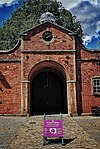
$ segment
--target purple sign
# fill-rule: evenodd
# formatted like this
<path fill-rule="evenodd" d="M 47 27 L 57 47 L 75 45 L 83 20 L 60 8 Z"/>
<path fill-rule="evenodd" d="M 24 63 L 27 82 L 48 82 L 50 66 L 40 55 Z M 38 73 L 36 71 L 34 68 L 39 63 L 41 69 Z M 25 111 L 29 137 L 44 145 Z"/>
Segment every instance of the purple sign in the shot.
<path fill-rule="evenodd" d="M 62 120 L 44 120 L 44 124 L 43 133 L 43 137 L 63 137 L 63 133 L 62 124 Z"/>

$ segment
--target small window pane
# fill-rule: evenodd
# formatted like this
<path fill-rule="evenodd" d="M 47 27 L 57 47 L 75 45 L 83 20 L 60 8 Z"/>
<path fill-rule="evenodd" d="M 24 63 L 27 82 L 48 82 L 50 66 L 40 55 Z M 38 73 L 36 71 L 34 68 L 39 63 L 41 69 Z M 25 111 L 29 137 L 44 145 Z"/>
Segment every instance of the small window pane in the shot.
<path fill-rule="evenodd" d="M 99 85 L 100 83 L 99 79 L 98 81 L 97 79 L 97 85 Z"/>
<path fill-rule="evenodd" d="M 96 85 L 96 80 L 92 81 L 94 82 L 94 85 Z"/>

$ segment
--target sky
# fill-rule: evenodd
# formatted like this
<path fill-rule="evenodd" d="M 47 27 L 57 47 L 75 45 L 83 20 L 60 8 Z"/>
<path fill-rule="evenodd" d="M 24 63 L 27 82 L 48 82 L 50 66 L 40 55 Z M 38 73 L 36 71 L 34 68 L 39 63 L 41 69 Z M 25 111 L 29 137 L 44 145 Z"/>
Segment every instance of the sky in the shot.
<path fill-rule="evenodd" d="M 76 19 L 82 22 L 81 23 L 84 35 L 83 38 L 84 44 L 86 48 L 91 49 L 95 49 L 100 50 L 100 0 L 56 0 L 62 2 L 63 6 L 67 9 L 74 15 L 78 18 Z M 6 20 L 6 19 L 11 17 L 12 12 L 18 7 L 23 0 L 0 0 L 0 25 L 2 28 L 2 22 Z"/>

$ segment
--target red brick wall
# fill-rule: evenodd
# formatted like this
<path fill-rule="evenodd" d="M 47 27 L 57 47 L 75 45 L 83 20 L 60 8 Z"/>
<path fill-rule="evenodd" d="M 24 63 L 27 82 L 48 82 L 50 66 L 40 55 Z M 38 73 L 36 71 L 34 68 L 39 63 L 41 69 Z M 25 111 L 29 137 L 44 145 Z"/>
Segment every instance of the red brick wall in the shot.
<path fill-rule="evenodd" d="M 21 98 L 21 88 L 20 84 L 21 76 L 20 77 L 21 72 L 20 67 L 20 63 L 16 63 L 6 62 L 8 63 L 6 63 L 1 64 L 0 62 L 0 79 L 1 77 L 0 86 L 0 102 L 1 100 L 0 109 L 0 114 L 20 114 Z"/>
<path fill-rule="evenodd" d="M 21 75 L 21 71 L 20 50 L 20 42 L 19 42 L 14 49 L 7 51 L 1 51 L 0 54 L 0 114 L 13 114 L 18 115 L 20 114 L 21 104 Z"/>
<path fill-rule="evenodd" d="M 97 58 L 99 63 L 99 59 L 98 59 L 100 55 L 99 51 L 98 53 L 96 52 L 87 52 L 83 50 L 81 52 L 81 59 L 83 59 L 83 61 L 81 63 L 81 72 L 82 88 L 82 103 L 83 113 L 91 113 L 91 107 L 94 106 L 100 106 L 100 96 L 94 96 L 93 94 L 92 79 L 93 77 L 100 76 L 100 66 L 98 65 L 97 64 Z"/>
<path fill-rule="evenodd" d="M 0 62 L 1 68 L 1 75 L 4 76 L 10 87 L 11 88 L 6 88 L 1 81 L 1 90 L 0 99 L 2 103 L 0 104 L 1 108 L 0 109 L 1 109 L 0 113 L 3 114 L 20 114 L 23 110 L 23 114 L 27 114 L 26 95 L 27 90 L 26 87 L 26 83 L 22 84 L 22 100 L 21 97 L 21 81 L 25 81 L 29 79 L 29 75 L 31 71 L 35 68 L 37 72 L 38 68 L 37 65 L 41 63 L 41 68 L 43 63 L 42 62 L 46 63 L 45 67 L 50 67 L 50 64 L 53 63 L 53 65 L 51 65 L 51 69 L 52 68 L 54 64 L 55 69 L 60 71 L 64 71 L 64 73 L 66 80 L 74 80 L 74 57 L 75 53 L 73 52 L 68 52 L 66 53 L 62 50 L 73 50 L 73 38 L 66 33 L 68 32 L 54 25 L 48 24 L 50 25 L 45 24 L 47 25 L 44 25 L 34 29 L 27 32 L 27 36 L 22 36 L 21 46 L 20 46 L 13 50 L 4 54 L 0 54 L 1 64 Z M 44 31 L 48 30 L 48 29 L 53 32 L 54 38 L 50 44 L 49 45 L 41 38 Z M 50 51 L 57 50 L 61 50 L 63 51 L 62 52 L 54 53 L 50 52 L 44 53 L 28 53 L 30 50 L 40 50 L 38 51 L 45 50 L 52 50 Z M 74 93 L 73 95 L 74 88 L 72 84 L 70 86 L 70 98 L 71 102 L 70 104 L 74 105 Z M 23 109 L 21 109 L 21 100 L 23 101 Z M 27 54 L 23 52 L 23 50 L 27 50 Z M 74 106 L 71 109 L 73 113 L 74 110 Z M 61 65 L 62 69 L 63 70 L 59 70 L 59 69 Z M 59 67 L 59 68 L 56 68 L 56 66 Z M 22 55 L 21 52 L 21 50 L 22 51 Z"/>
<path fill-rule="evenodd" d="M 68 35 L 67 31 L 64 30 L 54 26 L 55 25 L 48 24 L 50 25 L 45 24 L 37 29 L 29 31 L 26 36 L 23 36 L 23 45 L 22 50 L 23 56 L 22 54 L 23 60 L 23 80 L 28 80 L 29 78 L 29 74 L 34 75 L 34 73 L 38 71 L 40 69 L 45 67 L 49 67 L 50 68 L 64 72 L 66 80 L 75 80 L 74 68 L 75 60 L 74 61 L 75 52 L 71 52 L 73 51 L 73 39 L 72 37 Z M 69 111 L 73 113 L 75 111 L 74 94 L 74 86 L 72 82 L 69 87 L 70 89 L 68 95 L 69 93 L 70 101 L 70 105 L 72 106 Z M 51 31 L 53 33 L 54 37 L 52 41 L 51 41 L 49 45 L 42 39 L 42 34 L 47 30 Z M 25 91 L 26 93 L 25 87 L 25 83 L 23 86 L 23 93 L 24 99 L 26 98 Z M 41 51 L 44 50 L 51 50 L 48 52 L 41 52 L 37 53 L 36 51 Z M 64 50 L 69 50 L 65 52 L 63 52 L 63 51 Z M 63 68 L 60 70 L 60 65 Z M 25 108 L 26 107 L 24 103 L 24 110 Z M 55 52 L 55 50 L 58 50 L 58 52 Z M 66 89 L 66 94 L 67 92 L 67 87 Z M 35 52 L 35 53 L 33 52 L 34 50 Z M 61 51 L 62 49 L 62 52 Z M 28 92 L 29 94 L 29 91 Z"/>
<path fill-rule="evenodd" d="M 0 51 L 0 108 L 0 114 L 23 114 L 27 114 L 27 107 L 29 111 L 30 106 L 29 87 L 29 83 L 27 86 L 27 81 L 30 81 L 31 77 L 38 71 L 43 68 L 48 67 L 60 72 L 64 77 L 66 81 L 75 81 L 77 78 L 77 84 L 72 82 L 67 84 L 66 88 L 67 98 L 69 95 L 69 112 L 74 113 L 75 111 L 75 84 L 77 89 L 76 95 L 77 99 L 78 113 L 91 113 L 91 107 L 100 105 L 100 96 L 94 96 L 92 93 L 92 78 L 95 76 L 100 76 L 100 66 L 96 64 L 100 57 L 100 52 L 88 52 L 80 48 L 76 48 L 76 55 L 74 51 L 73 37 L 68 35 L 68 31 L 55 25 L 49 23 L 45 24 L 39 26 L 35 28 L 28 31 L 26 35 L 22 36 L 21 42 L 12 50 L 4 53 Z M 42 33 L 48 30 L 52 31 L 54 36 L 53 40 L 48 45 L 42 38 Z M 22 96 L 21 93 L 21 80 L 22 82 Z M 75 66 L 76 68 L 76 79 L 75 76 Z M 23 103 L 22 108 L 21 105 L 22 101 Z M 47 49 L 50 52 L 46 52 Z M 56 49 L 59 52 L 55 52 Z M 76 62 L 75 59 L 75 55 L 76 57 Z M 62 51 L 66 50 L 66 52 Z M 27 103 L 28 101 L 28 105 L 26 105 Z M 27 96 L 28 93 L 28 98 Z"/>
<path fill-rule="evenodd" d="M 53 25 L 53 26 L 49 24 L 47 25 L 48 24 L 41 26 L 40 27 L 35 29 L 35 30 L 30 31 L 26 34 L 28 35 L 23 37 L 24 41 L 23 43 L 24 45 L 23 50 L 49 50 L 47 49 L 54 50 L 68 50 L 66 49 L 70 50 L 73 49 L 73 45 L 72 41 L 73 43 L 72 39 L 65 31 L 58 28 Z M 46 31 L 48 30 L 50 31 L 54 33 L 53 34 L 54 37 L 52 41 L 48 47 L 46 43 L 42 38 L 42 34 Z"/>

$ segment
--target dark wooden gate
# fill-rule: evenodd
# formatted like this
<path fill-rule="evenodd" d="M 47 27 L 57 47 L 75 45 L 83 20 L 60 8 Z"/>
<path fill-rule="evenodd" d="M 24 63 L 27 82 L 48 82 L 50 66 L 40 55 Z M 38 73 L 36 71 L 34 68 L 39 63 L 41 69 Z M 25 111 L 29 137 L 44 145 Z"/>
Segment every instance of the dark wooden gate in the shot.
<path fill-rule="evenodd" d="M 50 113 L 48 114 L 57 113 L 61 113 L 59 112 L 63 113 L 64 111 L 64 91 L 63 91 L 64 89 L 63 82 L 61 78 L 56 73 L 49 70 L 45 70 L 41 72 L 34 77 L 31 82 L 31 94 L 30 111 L 31 115 L 35 114 L 39 114 Z"/>

